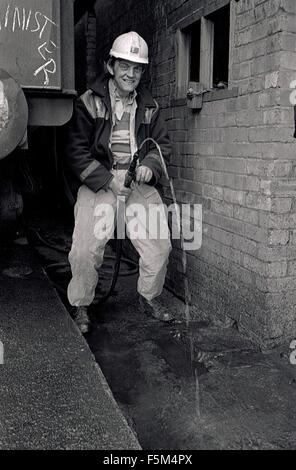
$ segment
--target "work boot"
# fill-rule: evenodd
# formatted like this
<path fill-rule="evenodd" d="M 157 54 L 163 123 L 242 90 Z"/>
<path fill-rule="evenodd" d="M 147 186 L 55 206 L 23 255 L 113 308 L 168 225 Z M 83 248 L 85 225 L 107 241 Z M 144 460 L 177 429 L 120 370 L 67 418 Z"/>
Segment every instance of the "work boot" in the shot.
<path fill-rule="evenodd" d="M 164 322 L 172 322 L 174 319 L 169 310 L 169 308 L 163 305 L 156 299 L 149 301 L 143 297 L 144 296 L 139 295 L 139 299 L 140 311 L 144 314 L 151 316 L 155 317 L 154 318 Z"/>
<path fill-rule="evenodd" d="M 74 315 L 74 320 L 75 322 L 82 334 L 87 334 L 90 330 L 90 325 L 91 325 L 87 310 L 87 307 L 83 306 L 79 307 L 78 306 Z"/>

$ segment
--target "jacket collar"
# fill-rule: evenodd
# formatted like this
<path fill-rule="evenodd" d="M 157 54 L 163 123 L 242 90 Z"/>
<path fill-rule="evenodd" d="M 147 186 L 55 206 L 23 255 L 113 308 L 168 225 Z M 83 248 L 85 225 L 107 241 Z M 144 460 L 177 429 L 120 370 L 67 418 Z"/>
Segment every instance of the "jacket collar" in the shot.
<path fill-rule="evenodd" d="M 102 98 L 109 108 L 111 106 L 110 102 L 109 89 L 108 85 L 110 77 L 110 74 L 105 74 L 94 81 L 90 87 L 91 90 L 96 94 Z M 156 108 L 156 105 L 151 94 L 144 86 L 140 84 L 137 89 L 137 99 L 138 107 Z"/>

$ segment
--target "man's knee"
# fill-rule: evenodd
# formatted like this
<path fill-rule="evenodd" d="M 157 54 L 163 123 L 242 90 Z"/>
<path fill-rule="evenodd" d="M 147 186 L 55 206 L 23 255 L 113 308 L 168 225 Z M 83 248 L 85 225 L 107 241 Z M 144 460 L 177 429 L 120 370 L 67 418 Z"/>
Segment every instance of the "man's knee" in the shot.
<path fill-rule="evenodd" d="M 150 269 L 153 268 L 157 271 L 163 268 L 163 266 L 167 264 L 172 247 L 171 249 L 171 243 L 163 243 L 163 240 L 162 243 L 156 248 L 158 249 L 152 247 L 149 251 L 148 249 L 147 256 L 143 256 L 143 261 Z"/>

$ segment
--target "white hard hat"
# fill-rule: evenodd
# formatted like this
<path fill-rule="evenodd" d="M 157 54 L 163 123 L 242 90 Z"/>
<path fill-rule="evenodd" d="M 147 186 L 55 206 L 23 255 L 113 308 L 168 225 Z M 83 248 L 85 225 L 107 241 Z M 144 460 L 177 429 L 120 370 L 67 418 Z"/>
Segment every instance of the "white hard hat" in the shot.
<path fill-rule="evenodd" d="M 148 54 L 148 47 L 146 42 L 138 33 L 134 32 L 128 32 L 117 37 L 114 42 L 110 51 L 109 55 L 115 58 L 119 58 L 131 61 L 136 63 L 147 64 L 149 63 Z"/>

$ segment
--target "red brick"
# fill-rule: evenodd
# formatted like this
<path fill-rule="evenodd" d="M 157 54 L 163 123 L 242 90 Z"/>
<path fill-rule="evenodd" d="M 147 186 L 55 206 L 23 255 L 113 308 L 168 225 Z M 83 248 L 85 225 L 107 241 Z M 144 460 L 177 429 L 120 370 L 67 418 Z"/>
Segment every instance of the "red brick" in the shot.
<path fill-rule="evenodd" d="M 260 194 L 254 193 L 250 193 L 246 195 L 246 205 L 247 207 L 257 209 L 269 211 L 271 208 L 271 198 Z"/>
<path fill-rule="evenodd" d="M 271 177 L 276 176 L 274 177 L 288 176 L 292 169 L 292 162 L 270 161 L 259 160 L 255 160 L 248 161 L 246 165 L 247 174 L 251 174 L 261 176 Z"/>
<path fill-rule="evenodd" d="M 250 270 L 259 274 L 261 274 L 264 272 L 265 268 L 265 263 L 258 259 L 251 256 L 247 254 L 243 254 L 242 259 L 242 263 L 244 267 Z"/>
<path fill-rule="evenodd" d="M 293 199 L 291 198 L 273 198 L 272 201 L 272 205 L 271 209 L 273 212 L 280 213 L 286 213 L 291 211 L 292 203 Z"/>
<path fill-rule="evenodd" d="M 223 200 L 223 194 L 224 196 L 223 190 L 224 189 L 217 186 L 207 185 L 203 185 L 203 189 L 202 192 L 203 196 L 209 198 L 214 199 Z"/>
<path fill-rule="evenodd" d="M 215 228 L 211 226 L 204 223 L 203 225 L 205 233 L 205 236 L 209 237 L 222 243 L 228 246 L 232 246 L 233 244 L 233 234 L 230 233 L 224 230 L 218 229 L 220 228 Z"/>
<path fill-rule="evenodd" d="M 266 275 L 267 277 L 274 278 L 285 277 L 287 273 L 287 261 L 274 261 L 276 262 L 267 263 L 265 269 Z"/>
<path fill-rule="evenodd" d="M 236 206 L 235 205 L 233 214 L 234 218 L 244 221 L 248 222 L 254 225 L 258 225 L 259 219 L 258 210 L 248 209 L 244 207 Z"/>
<path fill-rule="evenodd" d="M 265 246 L 260 246 L 258 250 L 258 259 L 265 261 L 282 261 L 286 260 L 287 256 L 287 248 L 284 246 L 269 246 L 271 247 Z"/>
<path fill-rule="evenodd" d="M 283 245 L 283 246 L 288 244 L 290 237 L 290 232 L 287 230 L 271 230 L 269 231 L 268 244 L 271 245 Z"/>
<path fill-rule="evenodd" d="M 259 224 L 261 227 L 278 229 L 278 227 L 281 227 L 281 229 L 287 229 L 296 228 L 296 214 L 291 213 L 289 214 L 285 214 L 265 213 L 260 213 L 259 216 Z"/>
<path fill-rule="evenodd" d="M 235 235 L 233 235 L 233 247 L 237 249 L 254 257 L 257 257 L 257 253 L 258 247 L 256 242 L 252 240 L 248 240 L 247 238 L 241 236 Z"/>
<path fill-rule="evenodd" d="M 236 191 L 228 188 L 224 188 L 223 192 L 224 200 L 229 203 L 243 205 L 245 200 L 245 192 L 241 191 Z"/>

